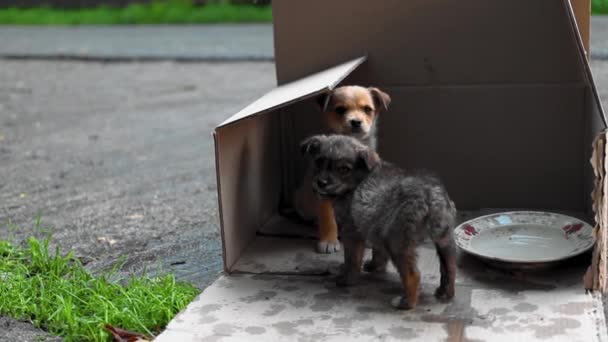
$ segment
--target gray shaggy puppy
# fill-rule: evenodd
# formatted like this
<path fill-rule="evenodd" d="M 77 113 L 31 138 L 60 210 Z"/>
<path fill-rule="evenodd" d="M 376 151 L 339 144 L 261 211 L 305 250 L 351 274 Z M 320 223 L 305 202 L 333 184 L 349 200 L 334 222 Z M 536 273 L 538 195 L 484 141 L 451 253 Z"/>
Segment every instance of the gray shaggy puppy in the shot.
<path fill-rule="evenodd" d="M 344 246 L 344 262 L 342 273 L 337 280 L 337 286 L 349 286 L 356 282 L 360 274 L 365 246 L 369 244 L 373 249 L 372 259 L 365 264 L 364 269 L 368 272 L 385 271 L 388 260 L 393 262 L 399 273 L 404 289 L 404 295 L 394 299 L 392 304 L 399 309 L 412 309 L 416 306 L 419 292 L 420 274 L 417 267 L 416 243 L 419 233 L 426 232 L 435 244 L 440 263 L 441 280 L 435 294 L 438 299 L 447 300 L 453 298 L 456 267 L 455 252 L 452 230 L 455 224 L 456 208 L 438 178 L 428 174 L 408 174 L 392 164 L 382 161 L 373 150 L 351 137 L 340 135 L 317 135 L 306 139 L 301 145 L 303 153 L 310 156 L 314 162 L 313 191 L 321 197 L 332 201 Z"/>

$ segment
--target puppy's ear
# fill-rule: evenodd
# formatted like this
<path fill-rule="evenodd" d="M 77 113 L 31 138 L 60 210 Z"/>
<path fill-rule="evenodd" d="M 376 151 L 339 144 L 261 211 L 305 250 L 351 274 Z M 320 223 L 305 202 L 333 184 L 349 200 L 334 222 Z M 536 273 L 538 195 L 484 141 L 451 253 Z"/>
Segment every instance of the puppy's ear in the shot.
<path fill-rule="evenodd" d="M 381 160 L 379 156 L 375 151 L 368 149 L 363 149 L 358 152 L 359 157 L 362 164 L 370 171 L 381 163 Z"/>
<path fill-rule="evenodd" d="M 322 141 L 324 137 L 325 136 L 319 135 L 315 135 L 317 136 L 312 136 L 304 140 L 300 145 L 300 149 L 302 154 L 314 157 L 318 155 L 320 151 Z"/>
<path fill-rule="evenodd" d="M 318 96 L 316 100 L 317 104 L 321 110 L 321 111 L 326 112 L 330 101 L 331 96 L 331 92 L 326 92 L 328 93 L 324 93 Z"/>
<path fill-rule="evenodd" d="M 379 89 L 375 87 L 373 87 L 368 88 L 368 89 L 371 94 L 375 104 L 376 108 L 381 108 L 384 110 L 388 110 L 388 106 L 390 105 L 391 101 L 391 99 L 389 95 Z"/>

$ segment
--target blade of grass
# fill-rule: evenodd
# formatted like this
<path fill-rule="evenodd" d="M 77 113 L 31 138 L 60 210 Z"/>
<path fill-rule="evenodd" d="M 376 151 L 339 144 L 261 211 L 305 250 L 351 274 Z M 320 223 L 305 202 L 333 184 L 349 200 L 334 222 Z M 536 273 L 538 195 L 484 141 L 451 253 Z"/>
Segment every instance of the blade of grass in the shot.
<path fill-rule="evenodd" d="M 85 269 L 72 252 L 63 255 L 58 247 L 51 254 L 49 237 L 41 240 L 31 237 L 24 247 L 16 246 L 5 240 L 0 240 L 0 299 L 0 314 L 23 320 L 29 320 L 34 324 L 52 333 L 63 337 L 67 341 L 108 341 L 111 336 L 102 328 L 106 323 L 129 330 L 142 332 L 152 336 L 160 332 L 173 316 L 186 306 L 199 291 L 188 283 L 177 282 L 173 276 L 167 275 L 160 277 L 134 277 L 127 279 L 115 279 L 118 270 L 118 266 L 105 273 L 95 276 Z"/>

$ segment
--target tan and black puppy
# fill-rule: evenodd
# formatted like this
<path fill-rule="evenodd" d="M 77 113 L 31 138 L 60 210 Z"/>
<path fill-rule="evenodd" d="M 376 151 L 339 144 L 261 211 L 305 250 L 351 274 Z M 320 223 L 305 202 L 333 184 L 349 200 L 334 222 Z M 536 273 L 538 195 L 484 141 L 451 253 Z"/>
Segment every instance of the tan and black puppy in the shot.
<path fill-rule="evenodd" d="M 368 88 L 359 86 L 345 86 L 334 89 L 331 93 L 318 97 L 318 103 L 323 112 L 327 127 L 331 133 L 351 136 L 374 151 L 376 150 L 376 134 L 377 120 L 380 112 L 387 110 L 391 100 L 390 96 L 379 89 L 372 87 Z M 319 229 L 319 237 L 317 248 L 318 253 L 333 253 L 339 251 L 338 231 L 331 202 L 326 199 L 321 199 L 313 193 L 311 186 L 313 167 L 309 167 L 300 187 L 295 193 L 294 206 L 300 217 L 306 220 L 317 222 Z"/>
<path fill-rule="evenodd" d="M 393 305 L 400 309 L 412 309 L 416 307 L 419 293 L 420 275 L 417 265 L 416 247 L 419 234 L 426 233 L 435 244 L 440 266 L 440 283 L 434 295 L 439 299 L 446 300 L 453 298 L 455 290 L 456 252 L 452 233 L 456 219 L 456 207 L 439 179 L 428 173 L 408 173 L 389 163 L 381 160 L 377 153 L 353 138 L 340 135 L 323 136 L 319 135 L 308 138 L 302 144 L 302 151 L 312 159 L 315 165 L 312 184 L 315 192 L 321 197 L 331 201 L 344 243 L 344 263 L 341 276 L 337 280 L 337 286 L 348 286 L 357 283 L 362 266 L 368 272 L 384 271 L 390 259 L 399 272 L 403 286 L 403 295 L 393 299 Z M 363 266 L 362 261 L 366 244 L 373 248 L 372 259 Z"/>

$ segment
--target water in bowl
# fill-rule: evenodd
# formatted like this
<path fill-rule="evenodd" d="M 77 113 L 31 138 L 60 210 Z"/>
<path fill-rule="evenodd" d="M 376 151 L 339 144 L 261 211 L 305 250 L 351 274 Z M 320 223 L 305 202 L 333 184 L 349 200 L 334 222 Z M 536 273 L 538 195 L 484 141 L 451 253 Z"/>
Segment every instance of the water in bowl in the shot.
<path fill-rule="evenodd" d="M 471 248 L 473 252 L 492 258 L 497 258 L 511 261 L 528 262 L 534 262 L 558 259 L 567 255 L 577 247 L 573 238 L 567 239 L 563 230 L 541 225 L 521 225 L 515 224 L 492 229 L 486 229 L 478 233 L 471 241 Z"/>

